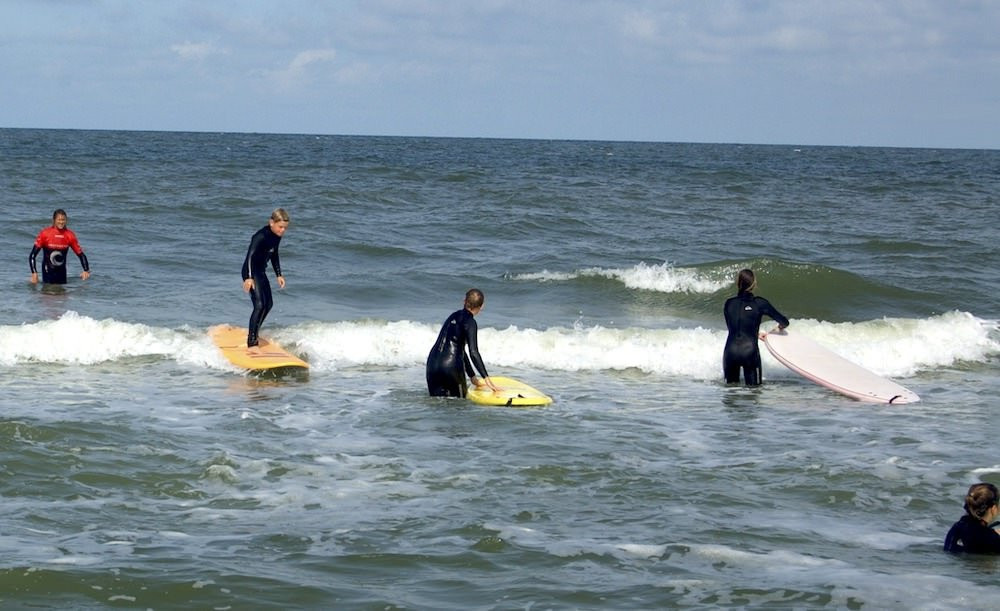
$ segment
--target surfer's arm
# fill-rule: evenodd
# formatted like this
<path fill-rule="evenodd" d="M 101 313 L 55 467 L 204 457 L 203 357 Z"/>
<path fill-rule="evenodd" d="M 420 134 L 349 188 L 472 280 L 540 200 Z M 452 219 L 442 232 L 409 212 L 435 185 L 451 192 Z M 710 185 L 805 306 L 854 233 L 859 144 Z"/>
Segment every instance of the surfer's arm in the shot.
<path fill-rule="evenodd" d="M 77 254 L 83 269 L 80 275 L 81 279 L 85 280 L 89 278 L 90 274 L 89 262 L 87 257 L 85 253 L 81 249 L 75 254 Z"/>
<path fill-rule="evenodd" d="M 483 378 L 488 378 L 489 376 L 484 363 L 478 349 L 478 342 L 477 338 L 478 332 L 478 326 L 470 314 L 465 324 L 465 332 L 468 351 L 468 356 L 477 371 L 481 374 Z M 474 377 L 467 362 L 466 364 L 471 377 Z"/>
<path fill-rule="evenodd" d="M 248 247 L 246 256 L 241 269 L 241 274 L 244 281 L 244 289 L 248 290 L 253 287 L 252 281 L 247 288 L 247 280 L 251 280 L 254 275 L 257 271 L 254 267 L 255 257 L 258 253 L 256 252 L 263 247 L 261 243 L 265 240 L 260 231 L 259 231 L 252 236 Z"/>
<path fill-rule="evenodd" d="M 768 301 L 762 298 L 758 298 L 763 302 L 763 306 L 759 310 L 777 322 L 779 330 L 786 328 L 790 323 L 789 319 L 782 314 Z"/>
<path fill-rule="evenodd" d="M 276 277 L 282 277 L 282 272 L 280 263 L 280 259 L 278 247 L 275 247 L 270 257 L 270 261 L 271 265 Z"/>
<path fill-rule="evenodd" d="M 29 255 L 28 259 L 31 276 L 31 283 L 37 283 L 38 277 L 36 265 L 36 261 L 37 255 L 42 248 L 36 243 L 33 247 Z"/>

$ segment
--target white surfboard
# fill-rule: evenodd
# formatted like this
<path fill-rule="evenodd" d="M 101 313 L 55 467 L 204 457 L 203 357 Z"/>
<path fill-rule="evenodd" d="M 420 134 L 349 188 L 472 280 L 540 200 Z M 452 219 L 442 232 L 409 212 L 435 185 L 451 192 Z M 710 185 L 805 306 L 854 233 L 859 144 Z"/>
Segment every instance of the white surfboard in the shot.
<path fill-rule="evenodd" d="M 763 338 L 767 350 L 780 362 L 793 371 L 818 384 L 847 396 L 866 402 L 894 404 L 914 403 L 920 400 L 917 394 L 889 379 L 885 378 L 842 357 L 805 336 L 787 329 L 766 333 Z"/>

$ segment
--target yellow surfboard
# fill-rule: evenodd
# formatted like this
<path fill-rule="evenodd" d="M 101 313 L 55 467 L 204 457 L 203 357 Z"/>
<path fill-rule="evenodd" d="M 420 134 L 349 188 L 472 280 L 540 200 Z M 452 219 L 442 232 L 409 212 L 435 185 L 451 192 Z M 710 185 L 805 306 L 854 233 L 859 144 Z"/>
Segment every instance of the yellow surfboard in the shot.
<path fill-rule="evenodd" d="M 477 404 L 493 406 L 538 406 L 547 405 L 553 402 L 552 398 L 540 391 L 518 380 L 509 377 L 491 376 L 491 380 L 501 391 L 494 391 L 485 385 L 469 389 L 466 397 Z"/>
<path fill-rule="evenodd" d="M 219 325 L 210 329 L 209 334 L 213 341 L 232 364 L 251 371 L 258 371 L 282 368 L 297 368 L 308 369 L 308 363 L 289 353 L 276 343 L 261 337 L 259 343 L 259 353 L 250 353 L 246 345 L 247 335 L 247 329 L 228 325 Z"/>

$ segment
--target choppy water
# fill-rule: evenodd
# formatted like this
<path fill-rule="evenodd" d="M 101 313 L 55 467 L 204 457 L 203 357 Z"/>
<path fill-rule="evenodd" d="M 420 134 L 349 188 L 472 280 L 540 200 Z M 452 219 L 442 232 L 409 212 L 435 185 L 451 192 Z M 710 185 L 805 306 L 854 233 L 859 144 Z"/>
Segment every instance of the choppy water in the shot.
<path fill-rule="evenodd" d="M 970 482 L 1000 480 L 995 444 L 1000 338 L 997 233 L 1000 151 L 163 133 L 0 130 L 0 181 L 11 232 L 0 248 L 4 294 L 0 315 L 0 606 L 80 608 L 883 608 L 994 608 L 1000 605 L 1000 559 L 950 557 L 939 546 Z M 722 385 L 720 363 L 725 333 L 721 313 L 735 270 L 757 269 L 761 290 L 802 332 L 922 395 L 918 405 L 882 407 L 854 402 L 811 384 L 764 355 L 765 387 L 753 390 Z M 238 272 L 250 236 L 279 204 L 293 215 L 281 252 L 287 279 L 263 331 L 311 361 L 309 376 L 246 377 L 225 363 L 205 332 L 220 322 L 244 324 L 250 309 Z M 425 397 L 423 361 L 441 322 L 471 285 L 484 289 L 488 303 L 479 318 L 481 351 L 492 373 L 517 376 L 551 393 L 557 401 L 547 409 L 492 409 Z M 29 286 L 26 254 L 55 207 L 66 207 L 95 275 L 58 289 Z"/>

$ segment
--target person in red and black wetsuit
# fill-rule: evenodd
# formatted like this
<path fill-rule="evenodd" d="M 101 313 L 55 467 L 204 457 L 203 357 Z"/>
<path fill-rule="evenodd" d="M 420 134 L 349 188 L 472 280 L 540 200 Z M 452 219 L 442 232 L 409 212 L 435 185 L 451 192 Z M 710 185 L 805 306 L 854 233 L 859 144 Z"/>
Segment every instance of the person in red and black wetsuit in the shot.
<path fill-rule="evenodd" d="M 36 259 L 39 252 L 43 252 L 42 271 L 42 282 L 50 284 L 66 284 L 67 278 L 66 257 L 70 248 L 78 256 L 83 270 L 80 276 L 83 280 L 88 279 L 90 275 L 88 259 L 79 244 L 74 232 L 66 227 L 68 218 L 66 212 L 62 209 L 56 209 L 53 214 L 53 225 L 42 230 L 37 237 L 29 256 L 29 265 L 31 273 L 30 282 L 36 285 L 38 281 L 38 275 L 36 265 Z"/>
<path fill-rule="evenodd" d="M 765 299 L 754 295 L 752 291 L 757 287 L 753 270 L 743 269 L 737 275 L 738 296 L 729 298 L 724 304 L 724 315 L 729 332 L 725 345 L 723 359 L 724 375 L 727 383 L 739 383 L 741 368 L 746 386 L 756 386 L 762 383 L 761 359 L 758 344 L 759 328 L 764 315 L 768 316 L 778 323 L 779 329 L 783 329 L 789 325 L 789 320 L 784 316 Z"/>
<path fill-rule="evenodd" d="M 282 208 L 276 208 L 270 217 L 268 226 L 263 227 L 252 236 L 242 268 L 243 288 L 250 295 L 253 306 L 253 310 L 249 321 L 247 345 L 250 350 L 259 345 L 259 330 L 264 320 L 273 306 L 273 302 L 270 285 L 266 273 L 266 268 L 269 260 L 275 273 L 279 288 L 285 288 L 285 280 L 282 274 L 279 256 L 279 247 L 280 241 L 289 224 L 289 214 Z"/>
<path fill-rule="evenodd" d="M 478 327 L 474 317 L 481 311 L 484 304 L 484 295 L 479 289 L 469 289 L 466 294 L 463 308 L 451 314 L 442 326 L 438 337 L 428 355 L 425 370 L 428 389 L 430 396 L 447 397 L 466 397 L 467 390 L 466 373 L 476 386 L 485 385 L 494 390 L 498 390 L 490 379 L 478 349 L 477 337 Z M 472 364 L 482 376 L 482 380 L 476 379 Z"/>

